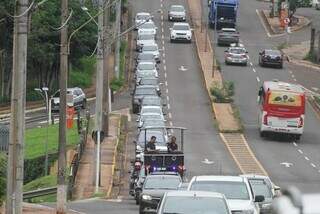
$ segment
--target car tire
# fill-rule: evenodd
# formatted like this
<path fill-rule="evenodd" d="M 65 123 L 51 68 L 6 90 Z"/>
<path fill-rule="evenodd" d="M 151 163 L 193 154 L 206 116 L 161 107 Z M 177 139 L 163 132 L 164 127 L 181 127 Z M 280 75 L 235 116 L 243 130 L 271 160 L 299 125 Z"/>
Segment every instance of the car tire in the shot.
<path fill-rule="evenodd" d="M 82 106 L 81 104 L 82 109 L 86 109 L 87 103 L 87 102 L 85 98 L 82 102 Z"/>
<path fill-rule="evenodd" d="M 139 113 L 139 106 L 135 105 L 133 105 L 132 112 L 135 114 Z"/>
<path fill-rule="evenodd" d="M 228 65 L 229 65 L 229 62 L 225 61 L 225 64 Z"/>
<path fill-rule="evenodd" d="M 247 62 L 243 64 L 243 66 L 247 66 Z"/>
<path fill-rule="evenodd" d="M 282 63 L 277 67 L 280 69 L 284 68 L 283 67 L 283 64 Z"/>
<path fill-rule="evenodd" d="M 260 131 L 260 137 L 262 137 L 262 138 L 266 137 L 266 133 L 264 131 Z"/>
<path fill-rule="evenodd" d="M 175 41 L 172 39 L 170 39 L 170 42 L 173 43 Z"/>

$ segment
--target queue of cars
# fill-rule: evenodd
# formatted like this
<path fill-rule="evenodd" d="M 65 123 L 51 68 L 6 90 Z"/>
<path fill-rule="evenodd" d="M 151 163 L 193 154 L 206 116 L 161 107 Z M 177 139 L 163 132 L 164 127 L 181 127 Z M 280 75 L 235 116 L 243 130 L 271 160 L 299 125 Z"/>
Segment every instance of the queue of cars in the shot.
<path fill-rule="evenodd" d="M 135 148 L 136 158 L 133 162 L 131 174 L 130 192 L 139 207 L 139 213 L 157 213 L 161 214 L 176 213 L 189 214 L 193 213 L 244 214 L 271 213 L 271 203 L 280 189 L 272 183 L 269 177 L 260 175 L 223 176 L 219 175 L 201 176 L 194 176 L 188 184 L 183 176 L 175 171 L 176 166 L 170 166 L 173 170 L 149 170 L 151 166 L 146 166 L 148 157 L 145 148 L 147 140 L 154 136 L 157 142 L 156 147 L 157 151 L 163 152 L 167 150 L 167 143 L 172 135 L 165 129 L 147 129 L 147 127 L 166 127 L 166 121 L 165 104 L 161 97 L 161 84 L 159 80 L 159 72 L 158 65 L 161 61 L 158 46 L 156 42 L 156 32 L 157 28 L 151 18 L 150 14 L 145 12 L 136 14 L 136 23 L 143 23 L 142 16 L 148 24 L 141 24 L 138 28 L 136 49 L 138 53 L 136 57 L 135 84 L 132 100 L 133 113 L 138 114 L 137 122 L 138 132 L 135 142 Z M 186 11 L 182 5 L 172 5 L 168 13 L 168 21 L 183 21 L 175 22 L 170 30 L 170 42 L 181 40 L 192 42 L 192 30 L 186 20 Z M 223 29 L 225 35 L 220 38 L 220 43 L 232 44 L 226 51 L 226 64 L 237 63 L 247 65 L 248 61 L 247 52 L 243 45 L 239 44 L 238 33 L 230 29 Z M 163 161 L 170 165 L 178 157 L 164 154 L 167 158 Z M 159 157 L 151 153 L 151 158 L 154 163 L 162 162 Z M 238 35 L 231 38 L 227 36 L 228 32 L 233 32 Z"/>

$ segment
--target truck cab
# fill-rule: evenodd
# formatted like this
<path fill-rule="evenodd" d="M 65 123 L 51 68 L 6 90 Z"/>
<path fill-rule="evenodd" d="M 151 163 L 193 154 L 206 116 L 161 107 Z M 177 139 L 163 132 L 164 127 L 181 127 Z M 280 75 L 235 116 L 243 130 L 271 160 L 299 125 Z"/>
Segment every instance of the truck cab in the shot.
<path fill-rule="evenodd" d="M 211 0 L 211 1 L 209 5 L 210 8 L 209 13 L 209 23 L 212 28 L 217 24 L 216 28 L 219 29 L 228 27 L 229 28 L 235 28 L 236 24 L 237 12 L 239 4 L 239 0 Z"/>

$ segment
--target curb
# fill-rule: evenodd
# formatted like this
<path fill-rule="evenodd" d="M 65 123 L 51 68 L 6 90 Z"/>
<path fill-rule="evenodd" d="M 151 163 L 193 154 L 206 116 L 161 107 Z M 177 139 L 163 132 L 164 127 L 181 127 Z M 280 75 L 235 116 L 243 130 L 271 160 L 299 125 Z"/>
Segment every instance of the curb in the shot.
<path fill-rule="evenodd" d="M 266 15 L 266 10 L 257 10 L 257 14 L 258 13 L 263 16 L 260 17 L 264 20 L 261 20 L 266 24 L 267 24 L 266 28 L 267 27 L 271 37 L 274 36 L 281 36 L 285 34 L 285 32 L 277 33 L 273 26 L 270 23 L 267 16 Z M 311 20 L 303 16 L 296 15 L 296 17 L 299 19 L 298 24 L 302 18 L 306 20 L 306 23 L 302 25 L 295 27 L 291 27 L 291 31 L 294 32 L 298 31 L 310 25 L 311 24 Z"/>
<path fill-rule="evenodd" d="M 305 60 L 298 60 L 294 59 L 288 55 L 286 55 L 288 62 L 289 62 L 296 65 L 303 66 L 307 68 L 315 69 L 316 71 L 320 72 L 320 66 L 316 65 L 315 64 Z"/>
<path fill-rule="evenodd" d="M 114 180 L 115 166 L 116 162 L 117 152 L 119 142 L 121 131 L 121 118 L 122 114 L 117 114 L 120 116 L 118 124 L 118 131 L 116 143 L 113 154 L 112 165 L 111 177 L 111 181 L 108 189 L 106 197 L 109 198 L 110 198 L 112 191 Z"/>

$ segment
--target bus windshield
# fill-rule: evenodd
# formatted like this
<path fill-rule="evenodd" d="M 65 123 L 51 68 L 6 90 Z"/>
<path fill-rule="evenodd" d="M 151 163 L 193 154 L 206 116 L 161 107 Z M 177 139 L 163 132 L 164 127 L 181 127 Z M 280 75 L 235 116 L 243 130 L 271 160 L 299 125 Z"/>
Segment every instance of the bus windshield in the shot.
<path fill-rule="evenodd" d="M 268 104 L 273 105 L 284 106 L 301 107 L 302 105 L 302 98 L 300 94 L 290 92 L 282 91 L 280 92 L 270 92 L 268 99 Z"/>

